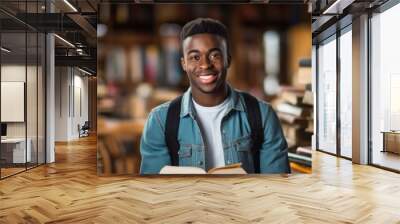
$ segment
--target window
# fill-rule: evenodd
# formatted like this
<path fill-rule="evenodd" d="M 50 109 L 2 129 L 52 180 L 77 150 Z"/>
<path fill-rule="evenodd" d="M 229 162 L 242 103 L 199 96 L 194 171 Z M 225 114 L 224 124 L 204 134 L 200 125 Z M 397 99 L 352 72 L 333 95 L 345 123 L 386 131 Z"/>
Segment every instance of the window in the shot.
<path fill-rule="evenodd" d="M 400 52 L 400 46 L 398 41 L 400 38 L 400 31 L 396 28 L 400 19 L 400 3 L 387 10 L 378 14 L 374 14 L 371 20 L 371 97 L 370 101 L 371 107 L 371 119 L 372 161 L 373 164 L 387 167 L 393 169 L 400 170 L 400 150 L 396 152 L 400 147 L 400 132 L 395 133 L 400 130 L 400 102 L 399 98 L 400 94 L 400 64 L 398 60 L 398 52 Z"/>
<path fill-rule="evenodd" d="M 340 104 L 340 154 L 345 157 L 352 158 L 352 38 L 351 25 L 342 32 L 339 40 L 340 46 Z"/>
<path fill-rule="evenodd" d="M 318 84 L 318 132 L 318 149 L 324 151 L 332 153 L 336 153 L 336 90 L 336 36 L 334 35 L 325 42 L 319 45 L 318 52 L 318 72 L 317 76 Z"/>
<path fill-rule="evenodd" d="M 46 56 L 45 49 L 45 34 L 33 28 L 26 26 L 23 22 L 19 21 L 3 12 L 0 12 L 0 17 L 8 23 L 0 23 L 0 81 L 1 103 L 0 107 L 1 115 L 2 137 L 0 147 L 0 179 L 10 176 L 45 163 L 45 60 Z M 21 10 L 21 16 L 24 12 L 31 13 L 41 12 L 39 7 L 44 4 L 43 0 L 33 2 L 19 2 L 18 5 Z"/>

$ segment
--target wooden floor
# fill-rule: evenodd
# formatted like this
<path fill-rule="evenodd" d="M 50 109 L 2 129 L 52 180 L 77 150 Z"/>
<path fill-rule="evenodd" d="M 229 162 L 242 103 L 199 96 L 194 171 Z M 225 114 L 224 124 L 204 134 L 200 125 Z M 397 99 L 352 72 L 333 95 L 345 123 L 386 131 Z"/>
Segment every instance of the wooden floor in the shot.
<path fill-rule="evenodd" d="M 32 169 L 36 167 L 38 165 L 34 164 L 27 164 L 27 166 L 25 169 L 25 165 L 19 165 L 19 167 L 2 167 L 1 170 L 1 178 L 5 178 L 9 176 L 14 175 L 18 173 L 26 171 L 28 169 Z"/>
<path fill-rule="evenodd" d="M 313 158 L 313 175 L 301 174 L 287 177 L 277 176 L 256 177 L 252 176 L 232 177 L 166 177 L 162 178 L 146 177 L 97 177 L 96 172 L 96 158 L 95 137 L 90 137 L 80 141 L 67 144 L 58 144 L 56 149 L 56 163 L 40 167 L 0 181 L 0 223 L 172 223 L 374 223 L 400 223 L 400 175 L 368 166 L 352 165 L 350 161 L 336 158 L 322 153 L 316 153 Z"/>
<path fill-rule="evenodd" d="M 21 172 L 25 171 L 26 170 L 24 166 L 24 168 L 3 168 L 5 167 L 1 168 L 1 176 L 2 178 L 5 177 Z"/>

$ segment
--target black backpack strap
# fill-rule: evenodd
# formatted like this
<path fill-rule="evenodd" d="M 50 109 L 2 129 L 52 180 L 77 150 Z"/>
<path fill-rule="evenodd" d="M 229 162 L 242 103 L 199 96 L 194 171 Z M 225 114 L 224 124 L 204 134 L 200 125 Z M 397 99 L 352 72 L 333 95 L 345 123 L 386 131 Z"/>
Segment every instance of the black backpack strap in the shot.
<path fill-rule="evenodd" d="M 250 125 L 251 131 L 251 136 L 253 143 L 252 148 L 254 167 L 255 173 L 260 173 L 260 149 L 262 144 L 264 140 L 264 131 L 263 131 L 261 115 L 259 104 L 257 98 L 256 98 L 249 94 L 244 92 L 242 92 L 242 96 L 243 96 L 245 102 L 248 121 Z"/>
<path fill-rule="evenodd" d="M 177 136 L 178 138 L 178 132 L 180 120 L 181 104 L 182 96 L 180 96 L 171 101 L 171 102 L 168 109 L 167 116 L 165 131 L 165 139 L 169 152 L 171 161 L 171 165 L 175 166 L 179 166 L 179 162 L 178 151 L 180 147 L 180 145 Z"/>

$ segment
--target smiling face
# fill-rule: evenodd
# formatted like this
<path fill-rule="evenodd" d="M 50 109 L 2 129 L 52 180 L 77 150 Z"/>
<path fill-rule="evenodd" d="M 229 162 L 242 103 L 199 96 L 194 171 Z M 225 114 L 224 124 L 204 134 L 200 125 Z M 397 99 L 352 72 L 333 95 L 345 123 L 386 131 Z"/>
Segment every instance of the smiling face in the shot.
<path fill-rule="evenodd" d="M 181 62 L 183 69 L 187 74 L 192 88 L 192 94 L 199 96 L 205 94 L 216 94 L 221 92 L 224 95 L 227 70 L 228 69 L 230 60 L 227 51 L 227 45 L 225 39 L 217 35 L 205 33 L 206 34 L 197 34 L 187 37 L 183 42 L 183 58 L 181 58 Z"/>

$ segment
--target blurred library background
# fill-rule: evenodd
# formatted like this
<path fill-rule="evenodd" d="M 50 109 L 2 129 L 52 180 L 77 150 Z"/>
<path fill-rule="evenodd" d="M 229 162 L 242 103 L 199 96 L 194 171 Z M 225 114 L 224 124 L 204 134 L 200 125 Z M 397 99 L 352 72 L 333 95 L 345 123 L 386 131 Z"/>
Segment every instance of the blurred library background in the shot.
<path fill-rule="evenodd" d="M 97 126 L 98 142 L 98 173 L 102 175 L 123 174 L 138 174 L 140 165 L 140 155 L 139 148 L 141 133 L 148 114 L 155 106 L 173 99 L 183 93 L 189 86 L 189 82 L 180 65 L 181 51 L 179 36 L 182 26 L 190 20 L 200 17 L 209 17 L 219 20 L 227 26 L 231 38 L 232 62 L 227 79 L 232 87 L 249 93 L 272 104 L 281 120 L 282 125 L 289 147 L 289 156 L 293 172 L 311 173 L 311 149 L 314 126 L 313 111 L 314 96 L 311 87 L 311 16 L 306 5 L 277 5 L 255 4 L 238 5 L 166 4 L 99 4 L 99 6 L 97 55 L 98 53 L 98 84 L 97 88 L 98 104 L 98 122 Z"/>

